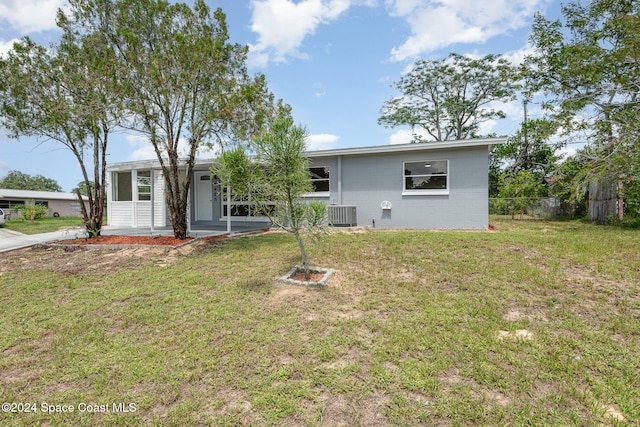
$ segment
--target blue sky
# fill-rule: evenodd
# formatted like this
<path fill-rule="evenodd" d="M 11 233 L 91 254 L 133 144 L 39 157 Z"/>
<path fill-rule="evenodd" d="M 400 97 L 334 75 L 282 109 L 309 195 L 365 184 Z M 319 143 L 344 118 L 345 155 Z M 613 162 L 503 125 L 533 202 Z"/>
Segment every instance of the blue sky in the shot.
<path fill-rule="evenodd" d="M 418 59 L 442 59 L 452 52 L 477 56 L 500 54 L 517 63 L 523 56 L 531 51 L 528 40 L 534 13 L 538 11 L 550 19 L 560 18 L 560 1 L 547 0 L 344 0 L 206 0 L 212 8 L 220 7 L 226 13 L 231 40 L 250 46 L 249 72 L 265 74 L 271 91 L 292 106 L 296 122 L 308 127 L 310 149 L 344 148 L 410 142 L 408 129 L 387 129 L 376 124 L 383 103 L 398 94 L 391 86 Z M 65 191 L 70 191 L 82 178 L 74 156 L 58 143 L 24 138 L 19 140 L 10 139 L 0 128 L 0 178 L 12 169 L 33 175 L 40 174 L 58 181 Z M 0 55 L 9 50 L 14 40 L 28 35 L 46 47 L 59 38 L 55 25 L 55 10 L 66 5 L 66 0 L 0 0 Z M 116 162 L 154 158 L 150 145 L 137 136 L 121 134 L 111 140 L 108 162 Z M 514 134 L 523 116 L 520 101 L 501 106 L 508 119 L 485 124 L 482 131 L 505 135 Z M 537 115 L 536 105 L 529 105 L 529 116 Z"/>

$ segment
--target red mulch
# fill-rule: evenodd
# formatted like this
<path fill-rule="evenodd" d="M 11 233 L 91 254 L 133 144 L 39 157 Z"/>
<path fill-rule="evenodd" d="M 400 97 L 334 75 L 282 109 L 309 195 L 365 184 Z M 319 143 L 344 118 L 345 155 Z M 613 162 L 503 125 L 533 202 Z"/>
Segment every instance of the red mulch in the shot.
<path fill-rule="evenodd" d="M 61 241 L 56 243 L 61 244 L 90 245 L 152 245 L 175 246 L 193 240 L 192 238 L 182 239 L 177 239 L 171 236 L 133 236 L 103 235 L 92 239 L 87 238 Z"/>

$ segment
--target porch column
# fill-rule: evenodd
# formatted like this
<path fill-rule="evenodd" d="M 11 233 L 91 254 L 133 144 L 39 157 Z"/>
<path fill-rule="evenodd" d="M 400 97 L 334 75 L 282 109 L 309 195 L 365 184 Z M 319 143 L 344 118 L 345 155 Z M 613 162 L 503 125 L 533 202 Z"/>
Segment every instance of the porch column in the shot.
<path fill-rule="evenodd" d="M 337 174 L 337 190 L 338 194 L 337 199 L 337 205 L 342 205 L 343 201 L 342 194 L 342 156 L 338 156 L 337 161 L 338 161 Z"/>
<path fill-rule="evenodd" d="M 154 233 L 154 206 L 155 202 L 154 195 L 154 190 L 155 172 L 152 168 L 150 171 L 150 194 L 151 206 L 150 231 Z"/>
<path fill-rule="evenodd" d="M 230 193 L 231 195 L 231 190 L 230 185 L 227 185 L 227 233 L 231 235 L 231 198 Z"/>

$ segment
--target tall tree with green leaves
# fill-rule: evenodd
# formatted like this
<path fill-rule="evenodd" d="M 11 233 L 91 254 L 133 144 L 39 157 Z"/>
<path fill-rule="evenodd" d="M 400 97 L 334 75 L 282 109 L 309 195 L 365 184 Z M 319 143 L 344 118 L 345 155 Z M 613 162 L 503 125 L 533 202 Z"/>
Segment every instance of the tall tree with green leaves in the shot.
<path fill-rule="evenodd" d="M 536 15 L 531 40 L 537 52 L 526 60 L 528 85 L 533 90 L 542 90 L 549 95 L 546 105 L 550 117 L 557 122 L 567 135 L 574 135 L 579 131 L 580 139 L 588 141 L 588 146 L 580 155 L 580 164 L 585 165 L 584 173 L 579 173 L 574 177 L 590 182 L 637 174 L 640 163 L 640 118 L 638 106 L 640 101 L 640 2 L 629 0 L 594 0 L 586 3 L 572 2 L 562 8 L 563 20 L 550 21 L 541 15 Z M 573 188 L 583 188 L 583 185 L 574 184 Z"/>
<path fill-rule="evenodd" d="M 550 138 L 556 133 L 557 127 L 555 122 L 543 119 L 536 119 L 523 122 L 517 133 L 509 138 L 505 144 L 499 144 L 492 147 L 490 159 L 490 194 L 496 195 L 498 190 L 498 178 L 503 173 L 516 173 L 524 170 L 534 174 L 541 182 L 545 176 L 552 175 L 558 165 L 559 159 L 558 150 L 562 147 L 562 143 L 551 142 Z"/>
<path fill-rule="evenodd" d="M 221 178 L 223 185 L 229 184 L 232 192 L 230 196 L 237 200 L 250 201 L 252 208 L 257 214 L 268 218 L 273 225 L 294 234 L 299 247 L 306 280 L 310 279 L 310 268 L 304 238 L 304 234 L 316 234 L 327 225 L 328 215 L 327 205 L 319 201 L 307 201 L 302 198 L 304 194 L 312 192 L 312 184 L 309 172 L 309 160 L 306 154 L 306 146 L 307 134 L 305 128 L 295 125 L 289 116 L 274 121 L 268 130 L 255 140 L 252 146 L 255 151 L 255 158 L 251 160 L 242 146 L 224 153 L 218 158 L 212 171 Z"/>
<path fill-rule="evenodd" d="M 80 181 L 77 185 L 77 186 L 72 189 L 72 192 L 75 193 L 79 192 L 81 195 L 85 195 L 85 196 L 89 195 L 90 192 L 96 191 L 92 188 L 93 184 L 91 182 L 89 187 L 87 187 L 87 183 L 84 181 Z"/>
<path fill-rule="evenodd" d="M 63 190 L 62 189 L 56 180 L 39 175 L 32 176 L 18 171 L 12 170 L 7 173 L 7 175 L 0 179 L 0 188 L 9 189 L 42 191 L 59 192 Z"/>
<path fill-rule="evenodd" d="M 110 134 L 118 123 L 119 111 L 118 94 L 114 92 L 113 57 L 106 47 L 105 40 L 100 34 L 72 31 L 65 14 L 58 12 L 58 25 L 63 31 L 61 41 L 50 50 L 26 38 L 16 43 L 5 58 L 0 59 L 0 123 L 9 130 L 12 137 L 31 136 L 60 143 L 70 150 L 77 160 L 87 187 L 93 189 L 87 194 L 89 207 L 87 211 L 81 194 L 77 193 L 82 211 L 85 227 L 91 237 L 100 235 L 102 224 L 105 198 L 107 145 Z"/>
<path fill-rule="evenodd" d="M 561 148 L 562 144 L 558 143 L 551 143 L 550 138 L 556 133 L 556 127 L 554 123 L 543 119 L 536 119 L 522 123 L 520 128 L 517 133 L 509 138 L 506 144 L 496 145 L 496 153 L 504 162 L 504 171 L 508 173 L 516 173 L 522 170 L 526 170 L 541 179 L 555 169 L 559 158 L 557 151 Z"/>
<path fill-rule="evenodd" d="M 477 59 L 453 53 L 448 58 L 439 60 L 420 60 L 415 63 L 413 68 L 394 85 L 401 95 L 386 102 L 383 106 L 378 123 L 386 127 L 409 126 L 413 133 L 413 142 L 457 140 L 480 137 L 479 133 L 480 125 L 486 121 L 505 117 L 505 112 L 494 107 L 498 103 L 515 99 L 518 82 L 517 72 L 509 62 L 498 55 L 488 55 Z M 420 130 L 428 135 L 427 140 L 421 135 Z"/>
<path fill-rule="evenodd" d="M 212 12 L 203 0 L 196 0 L 192 7 L 183 3 L 171 3 L 165 0 L 70 0 L 73 27 L 105 35 L 116 59 L 113 72 L 122 91 L 128 120 L 123 126 L 145 136 L 152 145 L 160 164 L 165 182 L 165 195 L 175 237 L 184 239 L 187 234 L 187 202 L 196 155 L 199 149 L 216 144 L 223 145 L 231 141 L 246 141 L 259 132 L 263 125 L 279 108 L 286 109 L 281 103 L 275 103 L 273 96 L 267 89 L 264 76 L 249 76 L 245 66 L 247 47 L 230 43 L 225 14 L 219 9 Z"/>

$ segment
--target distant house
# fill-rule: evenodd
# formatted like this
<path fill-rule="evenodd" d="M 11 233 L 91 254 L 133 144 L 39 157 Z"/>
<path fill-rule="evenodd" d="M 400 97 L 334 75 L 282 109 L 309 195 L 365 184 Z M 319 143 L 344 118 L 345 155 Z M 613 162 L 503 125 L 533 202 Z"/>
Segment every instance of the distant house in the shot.
<path fill-rule="evenodd" d="M 38 191 L 6 189 L 0 189 L 0 207 L 11 215 L 16 206 L 21 205 L 41 205 L 45 206 L 49 209 L 48 216 L 82 216 L 80 203 L 76 195 L 72 193 Z M 88 199 L 83 195 L 84 203 L 88 210 Z"/>
<path fill-rule="evenodd" d="M 381 228 L 428 229 L 486 229 L 488 225 L 488 173 L 490 145 L 503 143 L 505 139 L 474 139 L 470 140 L 392 145 L 307 152 L 312 164 L 310 168 L 314 191 L 305 197 L 325 201 L 330 207 L 332 223 L 338 226 L 368 226 Z M 165 184 L 158 160 L 148 160 L 107 165 L 108 184 L 107 193 L 109 223 L 111 227 L 158 228 L 170 226 L 169 212 L 164 199 Z M 227 203 L 223 199 L 220 180 L 209 172 L 212 161 L 197 161 L 193 172 L 189 203 L 188 221 L 190 230 L 224 229 L 229 213 Z M 230 214 L 233 227 L 264 227 L 268 225 L 265 218 L 252 215 L 250 203 L 233 202 Z"/>

